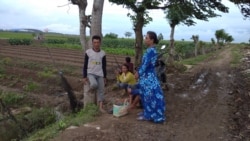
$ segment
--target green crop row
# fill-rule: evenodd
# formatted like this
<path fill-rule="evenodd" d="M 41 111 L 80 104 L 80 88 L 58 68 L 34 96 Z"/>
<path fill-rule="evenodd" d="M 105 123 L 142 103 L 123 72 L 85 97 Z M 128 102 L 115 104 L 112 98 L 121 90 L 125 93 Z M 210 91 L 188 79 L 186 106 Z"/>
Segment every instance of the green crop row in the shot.
<path fill-rule="evenodd" d="M 22 39 L 10 38 L 8 41 L 10 45 L 30 45 L 32 41 L 31 39 Z"/>
<path fill-rule="evenodd" d="M 45 43 L 52 44 L 62 44 L 66 43 L 66 40 L 60 39 L 47 39 L 46 38 Z"/>

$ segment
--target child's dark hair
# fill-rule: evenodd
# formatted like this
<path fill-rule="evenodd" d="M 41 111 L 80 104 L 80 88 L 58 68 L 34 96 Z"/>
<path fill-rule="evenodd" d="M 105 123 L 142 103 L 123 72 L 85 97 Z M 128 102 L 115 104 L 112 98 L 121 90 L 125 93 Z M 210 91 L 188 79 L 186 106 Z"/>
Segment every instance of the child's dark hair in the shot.
<path fill-rule="evenodd" d="M 129 57 L 127 57 L 125 58 L 126 62 L 130 63 L 131 62 L 131 58 Z"/>
<path fill-rule="evenodd" d="M 92 41 L 95 39 L 101 41 L 101 37 L 99 35 L 95 35 L 93 36 L 92 37 Z"/>

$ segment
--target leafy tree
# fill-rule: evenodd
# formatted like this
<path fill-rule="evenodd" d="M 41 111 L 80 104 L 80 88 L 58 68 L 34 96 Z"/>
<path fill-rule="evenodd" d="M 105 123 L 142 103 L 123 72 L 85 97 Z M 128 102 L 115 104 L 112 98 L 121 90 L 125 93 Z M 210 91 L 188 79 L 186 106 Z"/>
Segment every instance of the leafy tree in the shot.
<path fill-rule="evenodd" d="M 203 41 L 199 41 L 198 46 L 200 50 L 201 48 L 201 52 L 203 56 L 205 53 L 205 43 Z"/>
<path fill-rule="evenodd" d="M 132 36 L 132 33 L 130 32 L 125 32 L 125 37 L 126 37 L 128 38 Z"/>
<path fill-rule="evenodd" d="M 143 0 L 140 2 L 139 2 L 136 0 L 109 0 L 109 1 L 118 5 L 122 5 L 128 9 L 130 9 L 135 13 L 128 13 L 127 16 L 130 17 L 131 20 L 133 24 L 133 29 L 135 33 L 135 64 L 136 66 L 140 64 L 142 56 L 142 51 L 143 35 L 142 31 L 143 27 L 149 23 L 152 19 L 153 18 L 149 17 L 148 12 L 147 10 L 152 9 L 166 8 L 168 6 L 160 7 L 161 3 L 167 0 Z"/>
<path fill-rule="evenodd" d="M 170 46 L 169 56 L 169 60 L 168 60 L 170 65 L 173 64 L 174 48 L 174 35 L 175 27 L 180 24 L 184 24 L 188 26 L 191 26 L 196 24 L 193 19 L 197 19 L 201 20 L 208 21 L 208 18 L 216 17 L 221 15 L 214 13 L 214 9 L 217 9 L 223 12 L 228 12 L 228 8 L 223 5 L 222 3 L 213 1 L 214 2 L 208 1 L 206 3 L 202 1 L 198 2 L 199 1 L 185 1 L 187 2 L 173 0 L 168 2 L 170 3 L 170 4 L 168 9 L 165 10 L 166 18 L 168 21 L 171 28 L 170 37 L 170 42 L 169 46 Z M 197 54 L 197 49 L 196 51 L 196 56 Z"/>
<path fill-rule="evenodd" d="M 220 48 L 220 43 L 223 43 L 224 38 L 225 34 L 226 34 L 224 29 L 219 29 L 221 30 L 216 30 L 215 35 L 217 42 L 217 49 Z"/>
<path fill-rule="evenodd" d="M 198 50 L 199 36 L 198 35 L 192 35 L 191 39 L 193 40 L 195 45 L 195 48 L 194 53 L 196 57 L 197 55 Z"/>
<path fill-rule="evenodd" d="M 215 41 L 214 38 L 211 38 L 211 41 L 213 45 L 215 45 Z"/>
<path fill-rule="evenodd" d="M 161 32 L 158 36 L 159 41 L 160 40 L 163 40 L 164 38 Z"/>
<path fill-rule="evenodd" d="M 130 13 L 128 13 L 128 15 L 131 19 L 133 23 L 133 27 L 135 34 L 135 41 L 136 39 L 135 50 L 136 53 L 135 58 L 135 65 L 137 65 L 140 63 L 142 55 L 142 40 L 143 42 L 142 28 L 151 21 L 152 21 L 152 19 L 148 14 L 148 10 L 153 9 L 164 9 L 170 8 L 172 4 L 175 7 L 179 7 L 177 6 L 181 4 L 184 5 L 180 8 L 185 10 L 185 5 L 187 10 L 182 14 L 186 17 L 195 18 L 203 20 L 208 20 L 208 18 L 217 16 L 219 16 L 213 12 L 217 10 L 224 12 L 228 12 L 228 8 L 221 3 L 221 0 L 212 0 L 214 1 L 208 0 L 199 1 L 195 0 L 186 1 L 172 0 L 140 0 L 140 3 L 136 0 L 109 0 L 109 1 L 118 5 L 122 5 L 128 9 L 131 9 L 134 13 L 134 15 Z M 187 19 L 189 18 L 186 18 L 186 21 L 193 22 Z M 187 16 L 185 16 L 185 12 L 188 12 Z M 188 4 L 191 6 L 187 6 Z"/>
<path fill-rule="evenodd" d="M 211 38 L 212 47 L 214 48 L 216 44 L 214 38 Z"/>
<path fill-rule="evenodd" d="M 117 39 L 118 37 L 118 35 L 114 33 L 109 33 L 104 36 L 106 38 Z"/>
<path fill-rule="evenodd" d="M 239 7 L 241 11 L 241 12 L 245 18 L 250 18 L 250 4 L 249 0 L 230 0 L 231 2 L 239 6 Z"/>
<path fill-rule="evenodd" d="M 227 33 L 226 33 L 224 29 L 219 29 L 221 30 L 216 30 L 215 35 L 215 36 L 217 40 L 217 44 L 219 48 L 220 46 L 218 45 L 222 45 L 225 43 L 223 42 L 229 43 L 233 41 L 234 40 L 232 36 Z"/>
<path fill-rule="evenodd" d="M 231 43 L 234 39 L 232 36 L 227 34 L 227 36 L 225 38 L 225 42 L 227 43 Z"/>

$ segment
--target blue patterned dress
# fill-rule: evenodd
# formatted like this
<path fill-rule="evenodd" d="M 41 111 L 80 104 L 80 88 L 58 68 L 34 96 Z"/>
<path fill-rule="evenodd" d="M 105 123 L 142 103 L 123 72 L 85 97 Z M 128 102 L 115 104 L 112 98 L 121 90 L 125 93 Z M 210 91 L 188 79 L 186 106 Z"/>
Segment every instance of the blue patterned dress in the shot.
<path fill-rule="evenodd" d="M 166 109 L 165 104 L 165 100 L 163 92 L 159 81 L 157 77 L 157 75 L 155 71 L 155 63 L 157 59 L 157 52 L 155 47 L 149 47 L 151 48 L 147 48 L 146 52 L 144 54 L 142 59 L 142 63 L 139 69 L 139 76 L 140 94 L 144 109 L 143 114 L 144 118 L 148 120 L 151 120 L 155 122 L 161 122 L 165 121 L 165 111 Z"/>

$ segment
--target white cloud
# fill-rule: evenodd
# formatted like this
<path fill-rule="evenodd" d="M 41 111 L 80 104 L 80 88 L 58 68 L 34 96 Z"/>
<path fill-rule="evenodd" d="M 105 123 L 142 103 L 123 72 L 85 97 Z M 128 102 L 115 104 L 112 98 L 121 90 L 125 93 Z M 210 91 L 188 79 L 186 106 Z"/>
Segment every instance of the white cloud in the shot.
<path fill-rule="evenodd" d="M 15 28 L 34 28 L 42 30 L 49 27 L 49 30 L 56 32 L 74 34 L 79 34 L 79 24 L 78 7 L 72 4 L 64 6 L 63 5 L 67 4 L 69 0 L 44 0 L 40 1 L 32 0 L 17 0 L 13 1 L 9 0 L 0 0 L 0 20 L 1 18 L 0 28 L 8 29 Z M 188 27 L 184 25 L 177 25 L 175 32 L 175 39 L 178 40 L 184 39 L 189 40 L 192 35 L 199 35 L 200 39 L 206 41 L 210 41 L 214 36 L 215 31 L 219 29 L 225 29 L 225 31 L 233 36 L 236 42 L 248 42 L 250 35 L 250 20 L 244 20 L 237 6 L 229 2 L 224 0 L 223 3 L 228 6 L 230 6 L 230 13 L 227 14 L 221 13 L 222 17 L 214 18 L 211 19 L 207 22 L 201 21 L 197 21 L 197 24 L 194 26 Z M 127 31 L 132 32 L 134 35 L 132 28 L 132 23 L 127 15 L 130 11 L 124 7 L 111 4 L 107 1 L 105 1 L 103 10 L 103 33 L 104 35 L 111 32 L 119 35 L 119 37 L 124 37 L 124 33 Z M 143 30 L 144 34 L 147 30 L 154 30 L 158 34 L 162 33 L 165 39 L 169 39 L 170 29 L 169 25 L 167 21 L 164 17 L 164 14 L 162 10 L 151 10 L 150 15 L 154 20 L 149 24 L 145 26 Z M 87 10 L 87 15 L 91 13 L 93 2 L 89 0 Z"/>

